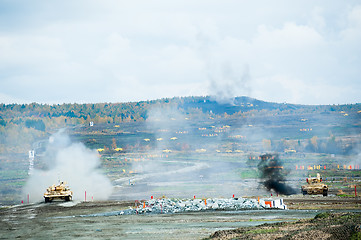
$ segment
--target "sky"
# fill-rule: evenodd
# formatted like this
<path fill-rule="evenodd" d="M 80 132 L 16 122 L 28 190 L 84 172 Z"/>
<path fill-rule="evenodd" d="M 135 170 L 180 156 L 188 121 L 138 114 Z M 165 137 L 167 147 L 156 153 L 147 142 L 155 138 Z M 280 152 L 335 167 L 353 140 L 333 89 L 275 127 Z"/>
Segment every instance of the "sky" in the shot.
<path fill-rule="evenodd" d="M 361 1 L 318 0 L 272 1 L 216 0 L 153 0 L 112 1 L 108 0 L 76 0 L 52 1 L 0 0 L 0 103 L 30 103 L 34 102 L 51 104 L 143 101 L 169 97 L 196 96 L 212 95 L 221 100 L 242 96 L 247 96 L 267 101 L 303 104 L 345 104 L 361 102 Z"/>

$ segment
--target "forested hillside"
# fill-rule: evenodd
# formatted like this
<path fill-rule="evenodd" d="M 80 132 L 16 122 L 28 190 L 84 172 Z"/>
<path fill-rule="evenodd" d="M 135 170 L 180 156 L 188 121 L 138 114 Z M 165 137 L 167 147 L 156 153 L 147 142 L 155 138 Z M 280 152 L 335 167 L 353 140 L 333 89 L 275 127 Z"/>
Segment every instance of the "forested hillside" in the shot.
<path fill-rule="evenodd" d="M 148 121 L 149 115 L 149 111 L 153 109 L 166 110 L 175 110 L 190 119 L 197 119 L 201 121 L 209 119 L 232 119 L 236 121 L 239 119 L 252 119 L 260 124 L 266 124 L 270 121 L 280 121 L 269 117 L 286 116 L 300 116 L 304 115 L 323 116 L 335 116 L 352 119 L 356 122 L 361 119 L 361 104 L 337 105 L 316 105 L 310 106 L 281 103 L 274 103 L 266 102 L 246 97 L 238 97 L 226 103 L 219 103 L 210 97 L 175 97 L 149 101 L 118 103 L 75 104 L 59 104 L 53 105 L 32 103 L 30 104 L 0 104 L 0 153 L 12 152 L 18 153 L 25 152 L 30 149 L 33 142 L 46 136 L 50 133 L 60 128 L 81 125 L 86 125 L 93 121 L 96 124 L 117 124 Z"/>

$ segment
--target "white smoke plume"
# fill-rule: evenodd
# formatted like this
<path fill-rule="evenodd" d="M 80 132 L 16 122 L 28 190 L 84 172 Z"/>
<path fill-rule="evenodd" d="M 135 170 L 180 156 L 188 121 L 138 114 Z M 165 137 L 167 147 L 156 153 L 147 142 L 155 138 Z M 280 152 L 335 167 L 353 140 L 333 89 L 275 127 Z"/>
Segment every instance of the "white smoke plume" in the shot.
<path fill-rule="evenodd" d="M 241 68 L 233 66 L 230 62 L 226 62 L 221 65 L 217 67 L 209 68 L 212 69 L 208 71 L 209 87 L 209 93 L 214 100 L 221 104 L 227 104 L 234 105 L 234 101 L 235 97 L 243 95 L 249 96 L 251 94 L 250 81 L 251 80 L 249 66 L 245 65 Z"/>
<path fill-rule="evenodd" d="M 200 137 L 201 133 L 199 129 L 200 126 L 209 127 L 207 123 L 199 124 L 194 120 L 188 120 L 188 116 L 174 106 L 170 106 L 165 108 L 156 108 L 150 109 L 148 113 L 147 126 L 148 131 L 154 133 L 152 141 L 156 142 L 148 154 L 155 156 L 147 159 L 149 161 L 138 161 L 132 162 L 132 169 L 138 173 L 131 181 L 135 185 L 130 188 L 122 188 L 128 192 L 120 193 L 129 198 L 130 193 L 134 197 L 139 199 L 148 197 L 154 195 L 172 197 L 191 197 L 195 196 L 214 197 L 231 196 L 237 192 L 246 194 L 245 189 L 250 187 L 245 184 L 234 169 L 240 166 L 240 165 L 226 159 L 222 159 L 222 155 L 214 156 L 215 150 L 209 146 L 221 146 L 223 143 L 221 138 L 211 139 L 212 143 L 208 143 L 208 139 Z M 196 149 L 204 149 L 207 151 L 203 153 L 197 152 Z M 181 149 L 183 144 L 187 145 L 187 149 Z M 165 148 L 171 150 L 171 152 L 164 152 Z M 123 183 L 127 184 L 127 180 L 122 179 Z M 208 160 L 208 155 L 213 160 Z M 230 179 L 233 183 L 229 184 Z M 173 137 L 178 139 L 172 140 Z"/>
<path fill-rule="evenodd" d="M 351 162 L 348 163 L 347 166 L 351 166 L 351 167 L 359 169 L 361 165 L 361 152 L 358 152 L 357 155 L 355 155 L 351 161 Z"/>
<path fill-rule="evenodd" d="M 34 169 L 27 182 L 23 190 L 25 197 L 28 193 L 31 202 L 43 201 L 43 195 L 47 188 L 53 184 L 57 184 L 62 181 L 66 182 L 73 192 L 73 200 L 85 200 L 85 191 L 87 200 L 107 200 L 110 195 L 111 195 L 113 187 L 110 180 L 103 174 L 99 168 L 100 164 L 100 160 L 97 152 L 87 148 L 81 143 L 72 143 L 68 135 L 65 134 L 63 130 L 50 137 L 45 156 L 48 167 L 48 170 L 44 170 Z"/>

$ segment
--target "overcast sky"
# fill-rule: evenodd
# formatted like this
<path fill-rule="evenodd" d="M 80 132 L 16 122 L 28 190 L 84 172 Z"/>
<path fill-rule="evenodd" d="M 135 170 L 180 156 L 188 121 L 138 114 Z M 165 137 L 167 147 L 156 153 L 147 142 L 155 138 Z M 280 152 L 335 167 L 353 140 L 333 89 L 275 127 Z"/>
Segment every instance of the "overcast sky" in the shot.
<path fill-rule="evenodd" d="M 340 104 L 361 102 L 361 2 L 332 0 L 316 1 L 279 1 L 275 0 L 253 1 L 232 0 L 216 1 L 208 0 L 106 1 L 74 0 L 56 1 L 28 1 L 0 0 L 0 103 L 73 103 L 122 102 L 157 99 L 166 97 L 215 95 L 219 99 L 227 99 L 236 96 L 248 96 L 267 101 L 306 104 Z"/>

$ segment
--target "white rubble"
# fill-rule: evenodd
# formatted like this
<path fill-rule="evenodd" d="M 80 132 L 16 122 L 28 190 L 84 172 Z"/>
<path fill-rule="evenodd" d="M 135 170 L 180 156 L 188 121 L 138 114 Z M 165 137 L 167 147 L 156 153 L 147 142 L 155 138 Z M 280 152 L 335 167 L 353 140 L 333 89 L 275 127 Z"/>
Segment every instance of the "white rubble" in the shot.
<path fill-rule="evenodd" d="M 153 199 L 146 201 L 135 209 L 132 210 L 137 214 L 150 213 L 171 213 L 188 212 L 192 212 L 210 210 L 235 210 L 258 209 L 262 209 L 265 207 L 260 204 L 255 199 L 235 198 L 226 199 L 222 198 L 202 199 L 169 199 L 166 198 L 162 199 Z"/>
<path fill-rule="evenodd" d="M 286 210 L 288 209 L 287 205 L 284 204 L 283 199 L 261 199 L 259 202 L 262 207 L 265 208 L 267 208 L 282 209 Z"/>
<path fill-rule="evenodd" d="M 129 207 L 129 209 L 119 211 L 81 215 L 77 215 L 80 217 L 87 217 L 110 216 L 122 215 L 145 214 L 179 213 L 186 212 L 192 212 L 203 211 L 212 210 L 210 211 L 219 210 L 233 211 L 236 210 L 253 210 L 269 208 L 274 209 L 281 209 L 285 210 L 289 208 L 283 203 L 283 199 L 260 199 L 232 198 L 228 199 L 220 198 L 196 199 L 173 199 L 163 198 L 161 199 L 153 199 L 143 202 L 136 208 Z M 58 218 L 65 218 L 63 217 L 55 217 Z"/>

